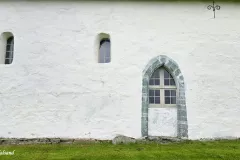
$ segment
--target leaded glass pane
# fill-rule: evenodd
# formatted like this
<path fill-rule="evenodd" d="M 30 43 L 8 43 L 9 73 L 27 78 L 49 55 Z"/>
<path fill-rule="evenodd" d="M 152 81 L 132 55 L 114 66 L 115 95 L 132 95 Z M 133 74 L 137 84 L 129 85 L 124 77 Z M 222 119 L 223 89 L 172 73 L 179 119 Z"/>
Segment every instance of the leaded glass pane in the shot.
<path fill-rule="evenodd" d="M 165 95 L 164 95 L 165 97 L 165 104 L 176 104 L 176 90 L 165 90 L 164 94 L 165 93 Z"/>
<path fill-rule="evenodd" d="M 154 85 L 154 80 L 152 79 L 150 79 L 149 83 L 150 85 Z"/>
<path fill-rule="evenodd" d="M 172 90 L 171 92 L 171 96 L 176 96 L 176 90 Z"/>
<path fill-rule="evenodd" d="M 160 96 L 160 90 L 155 90 L 155 96 Z"/>
<path fill-rule="evenodd" d="M 155 85 L 160 85 L 160 79 L 155 79 Z"/>
<path fill-rule="evenodd" d="M 160 90 L 154 89 L 150 89 L 149 92 L 149 103 L 154 104 L 160 104 Z"/>
<path fill-rule="evenodd" d="M 149 97 L 149 102 L 150 104 L 154 104 L 154 97 Z"/>
<path fill-rule="evenodd" d="M 99 63 L 109 63 L 111 58 L 110 57 L 110 41 L 109 39 L 105 39 L 100 42 L 99 57 Z"/>
<path fill-rule="evenodd" d="M 160 97 L 155 97 L 155 104 L 160 104 Z"/>
<path fill-rule="evenodd" d="M 170 104 L 170 97 L 165 97 L 165 104 Z"/>
<path fill-rule="evenodd" d="M 165 70 L 164 71 L 164 78 L 170 78 L 170 74 Z"/>
<path fill-rule="evenodd" d="M 170 79 L 170 85 L 175 85 L 175 83 L 174 79 Z"/>
<path fill-rule="evenodd" d="M 149 96 L 154 96 L 154 90 L 149 90 Z"/>
<path fill-rule="evenodd" d="M 11 45 L 9 44 L 7 44 L 6 49 L 6 51 L 10 51 L 11 47 Z"/>
<path fill-rule="evenodd" d="M 171 104 L 176 104 L 176 97 L 171 97 Z"/>
<path fill-rule="evenodd" d="M 175 86 L 175 82 L 173 78 L 167 70 L 164 70 L 164 85 L 168 86 L 170 86 L 168 85 Z"/>
<path fill-rule="evenodd" d="M 165 97 L 168 96 L 170 96 L 170 90 L 165 90 Z"/>
<path fill-rule="evenodd" d="M 5 64 L 11 64 L 13 60 L 13 56 L 14 46 L 14 37 L 11 37 L 7 39 L 6 51 L 5 58 Z"/>
<path fill-rule="evenodd" d="M 164 79 L 164 85 L 169 85 L 169 79 Z"/>
<path fill-rule="evenodd" d="M 152 85 L 160 85 L 160 70 L 158 69 L 156 70 L 155 70 L 150 79 L 149 84 Z"/>

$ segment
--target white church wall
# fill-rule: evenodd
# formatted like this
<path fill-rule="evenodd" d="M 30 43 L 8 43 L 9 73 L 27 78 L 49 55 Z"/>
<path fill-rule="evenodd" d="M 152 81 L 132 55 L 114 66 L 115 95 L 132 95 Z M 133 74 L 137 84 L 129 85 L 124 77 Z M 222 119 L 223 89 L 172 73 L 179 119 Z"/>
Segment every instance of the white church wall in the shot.
<path fill-rule="evenodd" d="M 181 3 L 177 2 L 111 2 L 45 1 L 33 2 L 29 1 L 15 2 L 0 2 L 0 33 L 12 31 L 14 38 L 14 59 L 12 64 L 8 65 L 0 64 L 0 137 L 64 137 L 110 139 L 119 134 L 125 135 L 137 138 L 141 137 L 141 108 L 142 86 L 142 72 L 149 60 L 158 55 L 166 55 L 178 63 L 185 80 L 186 90 L 186 102 L 188 118 L 188 134 L 190 139 L 221 137 L 240 137 L 240 131 L 240 99 L 239 95 L 240 67 L 240 35 L 239 31 L 240 5 L 231 3 L 217 3 L 223 8 L 215 13 L 217 18 L 213 19 L 213 12 L 206 9 L 210 2 Z M 97 63 L 96 50 L 96 40 L 99 33 L 108 33 L 111 38 L 111 62 L 106 64 Z"/>
<path fill-rule="evenodd" d="M 148 129 L 148 135 L 151 136 L 164 136 L 173 137 L 177 137 L 177 111 L 176 107 L 170 107 L 168 108 L 149 108 L 148 114 L 148 124 L 149 122 Z"/>

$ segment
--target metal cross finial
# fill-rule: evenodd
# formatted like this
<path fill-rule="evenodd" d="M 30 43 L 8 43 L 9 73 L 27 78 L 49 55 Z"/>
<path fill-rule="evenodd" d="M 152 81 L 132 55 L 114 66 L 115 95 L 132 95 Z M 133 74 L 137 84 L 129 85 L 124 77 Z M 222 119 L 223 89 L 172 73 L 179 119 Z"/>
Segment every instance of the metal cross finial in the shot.
<path fill-rule="evenodd" d="M 218 5 L 215 6 L 215 2 L 213 0 L 213 5 L 209 5 L 207 8 L 210 10 L 213 9 L 214 15 L 214 19 L 215 17 L 215 10 L 220 10 L 220 6 Z"/>

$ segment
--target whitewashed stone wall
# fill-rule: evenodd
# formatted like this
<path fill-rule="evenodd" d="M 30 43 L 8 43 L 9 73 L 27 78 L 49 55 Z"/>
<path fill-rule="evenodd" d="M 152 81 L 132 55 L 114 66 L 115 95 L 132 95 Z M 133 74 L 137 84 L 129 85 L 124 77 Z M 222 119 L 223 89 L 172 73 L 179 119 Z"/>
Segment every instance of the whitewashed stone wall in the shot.
<path fill-rule="evenodd" d="M 186 101 L 188 121 L 188 135 L 190 139 L 221 137 L 240 137 L 240 52 L 240 11 L 240 5 L 232 3 L 217 3 L 223 8 L 216 12 L 216 19 L 213 19 L 213 12 L 207 10 L 208 2 L 181 3 L 177 2 L 91 2 L 69 1 L 24 1 L 20 2 L 8 1 L 0 1 L 0 32 L 11 32 L 15 37 L 15 49 L 13 65 L 0 64 L 0 137 L 62 137 L 110 139 L 119 134 L 125 135 L 137 138 L 141 137 L 142 73 L 144 68 L 152 58 L 161 55 L 165 55 L 173 59 L 179 66 L 184 77 L 186 90 Z M 111 37 L 112 62 L 108 64 L 97 64 L 96 39 L 98 34 L 103 32 L 108 33 Z"/>

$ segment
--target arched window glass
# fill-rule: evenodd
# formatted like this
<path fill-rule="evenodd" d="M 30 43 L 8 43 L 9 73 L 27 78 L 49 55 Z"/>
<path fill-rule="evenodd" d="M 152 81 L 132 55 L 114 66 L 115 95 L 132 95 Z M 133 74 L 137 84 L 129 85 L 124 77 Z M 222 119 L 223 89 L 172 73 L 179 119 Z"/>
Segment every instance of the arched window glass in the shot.
<path fill-rule="evenodd" d="M 110 41 L 109 39 L 104 39 L 100 41 L 99 56 L 99 63 L 109 63 L 111 59 L 110 52 L 110 44 L 111 46 Z"/>
<path fill-rule="evenodd" d="M 156 107 L 173 106 L 177 105 L 176 104 L 176 92 L 177 88 L 174 80 L 170 73 L 165 69 L 162 67 L 158 69 L 152 74 L 152 76 L 149 82 L 149 104 Z"/>
<path fill-rule="evenodd" d="M 11 64 L 13 60 L 14 48 L 14 37 L 12 36 L 7 39 L 6 52 L 5 60 L 5 64 Z"/>

